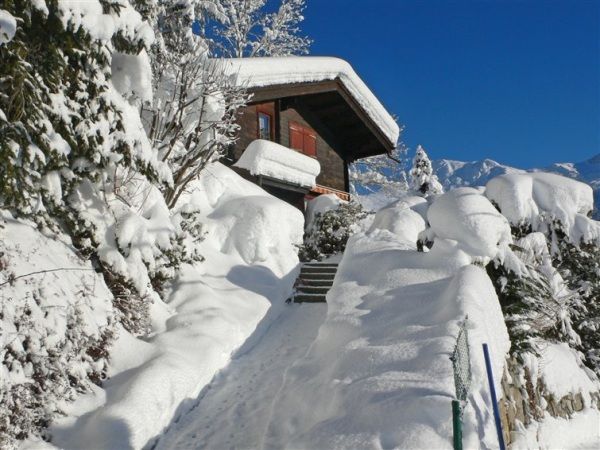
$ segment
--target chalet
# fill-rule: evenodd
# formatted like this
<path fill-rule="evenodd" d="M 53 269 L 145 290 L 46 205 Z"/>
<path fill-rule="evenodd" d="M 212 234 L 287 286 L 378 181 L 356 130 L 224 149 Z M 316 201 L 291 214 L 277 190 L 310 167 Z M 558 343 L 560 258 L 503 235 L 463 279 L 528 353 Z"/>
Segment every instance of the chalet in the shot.
<path fill-rule="evenodd" d="M 228 60 L 231 70 L 252 95 L 250 102 L 242 111 L 238 122 L 241 128 L 238 142 L 230 149 L 229 160 L 239 173 L 262 186 L 266 190 L 303 210 L 306 200 L 325 193 L 333 193 L 345 200 L 349 199 L 348 165 L 357 159 L 391 152 L 396 145 L 400 129 L 395 121 L 347 62 L 336 58 L 318 57 L 287 57 L 283 58 L 244 58 Z"/>

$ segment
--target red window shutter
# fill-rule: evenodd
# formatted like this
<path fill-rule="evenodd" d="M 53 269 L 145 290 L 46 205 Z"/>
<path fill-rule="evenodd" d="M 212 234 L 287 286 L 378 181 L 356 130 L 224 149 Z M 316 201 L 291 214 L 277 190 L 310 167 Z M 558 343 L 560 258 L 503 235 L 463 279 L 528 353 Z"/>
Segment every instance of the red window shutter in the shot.
<path fill-rule="evenodd" d="M 296 124 L 290 122 L 289 127 L 289 146 L 293 149 L 303 151 L 303 137 L 302 128 Z"/>
<path fill-rule="evenodd" d="M 303 142 L 304 146 L 303 145 L 303 150 L 306 155 L 312 156 L 316 156 L 316 135 L 310 130 L 305 130 Z"/>

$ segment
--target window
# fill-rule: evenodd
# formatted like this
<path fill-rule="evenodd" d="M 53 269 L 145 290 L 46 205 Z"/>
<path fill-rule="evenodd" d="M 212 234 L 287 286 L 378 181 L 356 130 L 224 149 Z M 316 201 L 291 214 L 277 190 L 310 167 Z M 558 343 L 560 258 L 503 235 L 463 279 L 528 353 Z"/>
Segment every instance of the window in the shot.
<path fill-rule="evenodd" d="M 263 112 L 258 112 L 258 139 L 272 140 L 272 128 L 271 123 L 272 123 L 270 115 Z"/>
<path fill-rule="evenodd" d="M 301 125 L 295 122 L 289 122 L 289 144 L 290 148 L 301 151 L 307 155 L 312 156 L 316 156 L 316 133 L 310 128 Z"/>

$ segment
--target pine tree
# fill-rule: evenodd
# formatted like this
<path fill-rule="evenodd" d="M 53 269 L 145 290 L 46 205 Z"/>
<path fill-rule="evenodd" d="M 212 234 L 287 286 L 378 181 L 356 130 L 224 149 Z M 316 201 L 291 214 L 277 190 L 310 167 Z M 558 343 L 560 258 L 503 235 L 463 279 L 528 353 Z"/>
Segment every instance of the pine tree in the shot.
<path fill-rule="evenodd" d="M 414 191 L 426 196 L 443 193 L 443 188 L 436 177 L 433 173 L 431 162 L 424 148 L 420 144 L 417 148 L 413 161 L 413 165 L 410 172 L 411 187 Z"/>

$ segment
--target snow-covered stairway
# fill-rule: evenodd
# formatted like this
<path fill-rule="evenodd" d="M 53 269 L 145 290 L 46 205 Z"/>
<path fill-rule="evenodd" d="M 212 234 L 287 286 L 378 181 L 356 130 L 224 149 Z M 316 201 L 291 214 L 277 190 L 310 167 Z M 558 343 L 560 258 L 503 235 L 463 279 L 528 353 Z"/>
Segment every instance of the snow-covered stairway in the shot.
<path fill-rule="evenodd" d="M 294 303 L 311 302 L 326 302 L 326 294 L 331 289 L 338 267 L 338 263 L 321 263 L 315 262 L 313 263 L 305 263 L 302 265 L 301 272 L 296 282 L 296 292 L 294 298 Z"/>

